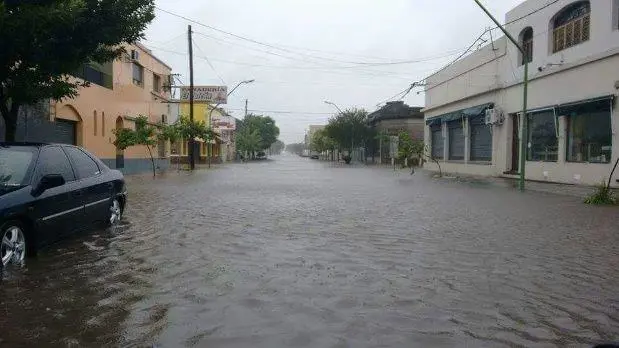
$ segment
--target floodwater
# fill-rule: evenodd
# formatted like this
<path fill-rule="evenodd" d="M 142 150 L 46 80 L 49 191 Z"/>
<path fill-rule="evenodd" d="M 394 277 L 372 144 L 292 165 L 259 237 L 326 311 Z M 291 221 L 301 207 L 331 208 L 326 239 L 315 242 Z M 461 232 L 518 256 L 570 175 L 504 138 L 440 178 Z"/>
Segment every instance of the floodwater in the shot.
<path fill-rule="evenodd" d="M 619 209 L 584 206 L 578 198 L 531 192 L 523 194 L 511 189 L 472 183 L 461 183 L 377 167 L 347 166 L 303 159 L 289 155 L 262 162 L 224 165 L 208 171 L 170 173 L 155 180 L 147 176 L 128 178 L 130 199 L 123 226 L 78 236 L 44 250 L 23 269 L 9 269 L 0 285 L 0 346 L 13 346 L 302 347 L 396 347 L 461 346 L 480 347 L 525 346 L 529 347 L 582 346 L 619 339 Z"/>

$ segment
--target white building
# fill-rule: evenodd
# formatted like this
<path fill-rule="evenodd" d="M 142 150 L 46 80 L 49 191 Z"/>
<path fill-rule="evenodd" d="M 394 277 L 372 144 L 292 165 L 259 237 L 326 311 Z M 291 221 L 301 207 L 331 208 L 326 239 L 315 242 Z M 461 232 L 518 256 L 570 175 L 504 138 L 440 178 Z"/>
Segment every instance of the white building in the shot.
<path fill-rule="evenodd" d="M 440 159 L 442 169 L 449 173 L 495 176 L 518 174 L 520 114 L 523 106 L 523 93 L 524 59 L 529 60 L 528 126 L 526 179 L 567 183 L 596 184 L 608 178 L 619 152 L 619 116 L 615 102 L 619 87 L 619 0 L 572 1 L 528 0 L 507 13 L 505 19 L 507 31 L 527 49 L 527 55 L 523 55 L 506 37 L 502 37 L 427 79 L 425 116 L 426 122 L 425 140 L 433 157 Z M 504 121 L 487 125 L 485 119 L 486 109 L 495 109 L 495 114 L 504 116 Z M 435 163 L 427 163 L 428 168 L 437 170 Z M 617 172 L 613 181 L 619 177 Z"/>

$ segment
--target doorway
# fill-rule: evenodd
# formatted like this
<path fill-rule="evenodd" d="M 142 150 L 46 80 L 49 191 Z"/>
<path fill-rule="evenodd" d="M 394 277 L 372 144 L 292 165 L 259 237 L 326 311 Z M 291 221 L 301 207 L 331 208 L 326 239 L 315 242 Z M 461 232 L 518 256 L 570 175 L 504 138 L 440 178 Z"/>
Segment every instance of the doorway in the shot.
<path fill-rule="evenodd" d="M 507 173 L 512 174 L 519 174 L 520 140 L 520 117 L 517 113 L 511 116 L 512 120 L 512 153 L 511 170 Z"/>

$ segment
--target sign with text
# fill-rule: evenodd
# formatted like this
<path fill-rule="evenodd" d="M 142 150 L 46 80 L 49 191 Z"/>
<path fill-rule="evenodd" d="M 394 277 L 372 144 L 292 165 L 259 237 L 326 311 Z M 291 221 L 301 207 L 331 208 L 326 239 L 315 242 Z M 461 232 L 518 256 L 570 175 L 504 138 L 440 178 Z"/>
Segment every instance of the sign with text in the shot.
<path fill-rule="evenodd" d="M 211 121 L 211 127 L 217 132 L 223 131 L 226 130 L 230 130 L 232 131 L 236 129 L 236 120 L 234 117 L 227 115 L 213 115 Z"/>
<path fill-rule="evenodd" d="M 193 90 L 194 92 L 194 102 L 199 103 L 227 104 L 227 86 L 194 86 Z M 183 101 L 189 101 L 190 87 L 188 86 L 181 86 L 180 99 Z"/>

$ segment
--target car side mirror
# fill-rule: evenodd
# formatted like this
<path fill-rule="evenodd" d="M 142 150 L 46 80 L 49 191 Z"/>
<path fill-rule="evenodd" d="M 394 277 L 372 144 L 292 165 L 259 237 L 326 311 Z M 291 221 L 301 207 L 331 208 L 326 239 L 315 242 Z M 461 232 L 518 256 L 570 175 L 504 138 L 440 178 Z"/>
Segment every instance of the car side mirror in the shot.
<path fill-rule="evenodd" d="M 48 174 L 41 178 L 40 182 L 35 189 L 35 193 L 38 195 L 49 189 L 61 186 L 65 184 L 65 181 L 62 175 L 58 174 Z"/>

